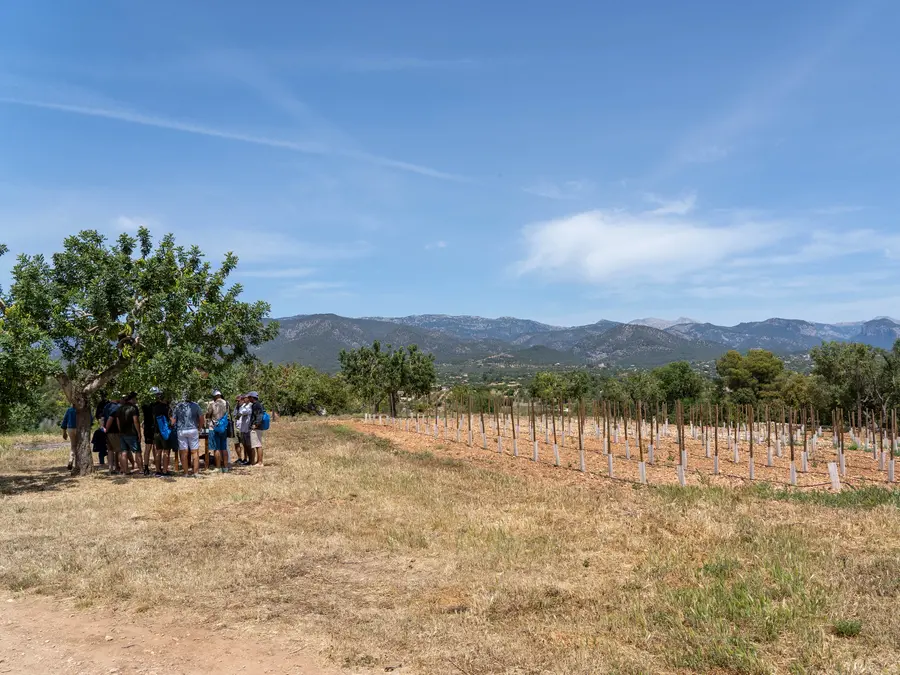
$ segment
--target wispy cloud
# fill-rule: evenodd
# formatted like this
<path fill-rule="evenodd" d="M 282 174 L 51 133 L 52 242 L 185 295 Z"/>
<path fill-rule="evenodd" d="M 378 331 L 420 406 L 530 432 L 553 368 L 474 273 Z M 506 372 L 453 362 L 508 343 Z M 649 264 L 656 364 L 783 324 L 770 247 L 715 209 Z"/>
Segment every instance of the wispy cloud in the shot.
<path fill-rule="evenodd" d="M 443 249 L 447 247 L 447 242 L 442 240 L 437 241 L 429 243 L 424 246 L 425 250 Z"/>
<path fill-rule="evenodd" d="M 834 205 L 830 206 L 812 209 L 811 212 L 813 215 L 826 216 L 835 216 L 858 212 L 865 210 L 865 206 L 847 205 Z"/>
<path fill-rule="evenodd" d="M 300 278 L 309 276 L 316 272 L 314 268 L 302 268 L 293 267 L 289 268 L 261 269 L 242 269 L 238 272 L 240 276 L 246 277 L 276 279 Z"/>
<path fill-rule="evenodd" d="M 173 119 L 166 117 L 141 113 L 119 108 L 101 108 L 46 101 L 11 98 L 0 98 L 0 103 L 4 103 L 71 113 L 86 116 L 103 118 L 158 128 L 283 149 L 304 154 L 337 156 L 442 180 L 461 182 L 467 181 L 465 177 L 437 170 L 421 165 L 362 152 L 357 152 L 335 148 L 317 141 L 293 141 L 220 129 L 202 124 Z"/>
<path fill-rule="evenodd" d="M 670 215 L 686 215 L 694 210 L 697 198 L 695 193 L 692 193 L 677 199 L 664 199 L 652 194 L 645 195 L 646 200 L 650 202 L 659 205 L 649 213 L 659 216 Z"/>
<path fill-rule="evenodd" d="M 435 59 L 407 56 L 366 55 L 368 56 L 352 56 L 335 59 L 335 65 L 344 70 L 366 73 L 371 72 L 420 71 L 471 69 L 479 66 L 480 61 L 470 58 Z"/>
<path fill-rule="evenodd" d="M 773 119 L 791 96 L 800 88 L 837 52 L 860 32 L 877 7 L 875 2 L 859 2 L 835 18 L 829 26 L 809 41 L 807 47 L 785 65 L 782 59 L 778 61 L 777 69 L 760 77 L 758 82 L 747 87 L 742 95 L 729 107 L 705 123 L 691 131 L 678 141 L 654 172 L 650 182 L 662 179 L 687 164 L 715 162 L 729 156 L 748 133 Z"/>
<path fill-rule="evenodd" d="M 331 243 L 305 241 L 281 232 L 262 232 L 253 238 L 253 245 L 247 245 L 247 240 L 243 236 L 233 241 L 223 241 L 211 246 L 212 250 L 234 250 L 241 261 L 253 264 L 291 261 L 298 262 L 346 260 L 363 258 L 372 254 L 375 248 L 367 241 L 339 241 Z"/>
<path fill-rule="evenodd" d="M 280 295 L 285 298 L 294 298 L 298 296 L 302 296 L 313 297 L 321 299 L 332 299 L 352 297 L 355 296 L 348 283 L 341 281 L 313 280 L 296 284 L 285 285 L 281 288 Z"/>
<path fill-rule="evenodd" d="M 126 216 L 122 215 L 114 219 L 113 222 L 114 227 L 119 230 L 125 232 L 137 232 L 138 229 L 143 226 L 148 228 L 152 228 L 156 226 L 156 222 L 151 219 L 139 217 Z"/>
<path fill-rule="evenodd" d="M 593 182 L 583 179 L 581 180 L 572 180 L 557 182 L 546 180 L 539 181 L 533 185 L 523 188 L 524 192 L 549 199 L 560 200 L 572 200 L 583 196 L 593 190 Z"/>
<path fill-rule="evenodd" d="M 322 291 L 328 291 L 347 288 L 347 283 L 338 281 L 308 281 L 286 287 L 288 290 L 299 293 L 303 292 Z"/>

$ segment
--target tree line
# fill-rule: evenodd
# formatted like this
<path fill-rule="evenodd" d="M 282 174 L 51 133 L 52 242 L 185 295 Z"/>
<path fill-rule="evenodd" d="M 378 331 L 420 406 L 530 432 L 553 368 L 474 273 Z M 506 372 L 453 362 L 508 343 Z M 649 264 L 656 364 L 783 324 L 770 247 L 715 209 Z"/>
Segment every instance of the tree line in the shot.
<path fill-rule="evenodd" d="M 752 349 L 744 354 L 732 349 L 716 360 L 714 376 L 706 376 L 696 371 L 686 362 L 674 362 L 655 369 L 614 374 L 598 374 L 585 371 L 557 372 L 538 372 L 518 395 L 546 402 L 603 399 L 622 404 L 633 404 L 639 401 L 653 405 L 665 403 L 672 410 L 677 402 L 688 404 L 709 404 L 735 407 L 771 405 L 797 409 L 811 408 L 826 416 L 834 409 L 887 411 L 900 406 L 900 339 L 890 351 L 858 343 L 827 342 L 810 350 L 811 372 L 806 374 L 788 370 L 781 358 L 768 350 Z"/>

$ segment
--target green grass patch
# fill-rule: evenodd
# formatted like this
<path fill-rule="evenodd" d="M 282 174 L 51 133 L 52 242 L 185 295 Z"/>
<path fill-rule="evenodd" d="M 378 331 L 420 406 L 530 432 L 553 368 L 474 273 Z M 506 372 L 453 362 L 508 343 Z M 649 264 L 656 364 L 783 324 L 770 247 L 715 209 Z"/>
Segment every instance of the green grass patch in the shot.
<path fill-rule="evenodd" d="M 851 619 L 841 619 L 835 621 L 832 626 L 833 633 L 840 637 L 849 638 L 856 637 L 861 633 L 862 625 L 859 620 Z"/>
<path fill-rule="evenodd" d="M 869 509 L 883 505 L 890 505 L 900 509 L 900 490 L 886 488 L 878 486 L 869 486 L 857 489 L 845 489 L 838 493 L 820 490 L 811 490 L 807 491 L 785 488 L 776 488 L 767 483 L 760 483 L 744 489 L 753 492 L 758 498 L 797 502 L 803 504 L 810 504 L 834 508 Z"/>
<path fill-rule="evenodd" d="M 328 429 L 336 436 L 343 438 L 354 438 L 359 436 L 360 434 L 349 426 L 342 424 L 328 426 Z"/>
<path fill-rule="evenodd" d="M 662 601 L 655 610 L 655 620 L 661 623 L 669 639 L 671 665 L 700 672 L 769 673 L 773 666 L 764 658 L 773 645 L 785 636 L 807 634 L 824 620 L 828 605 L 828 591 L 816 579 L 818 555 L 807 549 L 802 539 L 785 529 L 763 532 L 753 520 L 738 520 L 733 536 L 721 543 L 706 562 L 683 576 L 683 581 L 662 593 Z"/>

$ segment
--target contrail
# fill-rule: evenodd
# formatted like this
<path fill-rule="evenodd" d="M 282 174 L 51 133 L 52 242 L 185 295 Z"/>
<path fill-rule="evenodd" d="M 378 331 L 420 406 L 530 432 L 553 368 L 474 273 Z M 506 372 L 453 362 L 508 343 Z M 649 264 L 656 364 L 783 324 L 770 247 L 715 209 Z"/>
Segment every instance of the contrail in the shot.
<path fill-rule="evenodd" d="M 10 104 L 53 110 L 86 116 L 104 118 L 164 129 L 283 149 L 306 154 L 326 156 L 340 156 L 355 160 L 437 179 L 458 182 L 469 182 L 466 177 L 448 173 L 416 164 L 365 153 L 338 150 L 317 142 L 298 142 L 227 131 L 188 122 L 123 110 L 82 106 L 60 103 L 14 98 L 0 97 L 0 102 Z"/>

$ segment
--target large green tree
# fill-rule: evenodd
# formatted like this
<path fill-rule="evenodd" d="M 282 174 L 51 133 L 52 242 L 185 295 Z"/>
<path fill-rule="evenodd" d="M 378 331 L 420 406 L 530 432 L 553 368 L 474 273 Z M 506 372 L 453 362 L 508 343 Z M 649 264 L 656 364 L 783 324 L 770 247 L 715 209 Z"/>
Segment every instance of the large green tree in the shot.
<path fill-rule="evenodd" d="M 12 344 L 36 346 L 45 372 L 57 379 L 69 403 L 76 408 L 79 442 L 74 472 L 84 474 L 93 471 L 90 441 L 90 396 L 118 377 L 124 381 L 135 375 L 177 391 L 195 372 L 214 373 L 237 361 L 252 359 L 250 349 L 276 336 L 277 323 L 263 324 L 270 307 L 264 302 L 247 303 L 240 300 L 241 285 L 226 286 L 227 278 L 237 265 L 237 257 L 229 252 L 217 269 L 207 262 L 199 248 L 177 246 L 172 235 L 165 236 L 155 246 L 148 230 L 142 227 L 135 237 L 123 233 L 112 243 L 96 231 L 87 230 L 65 239 L 62 251 L 51 257 L 20 255 L 12 271 L 12 285 L 5 301 L 3 331 Z"/>

